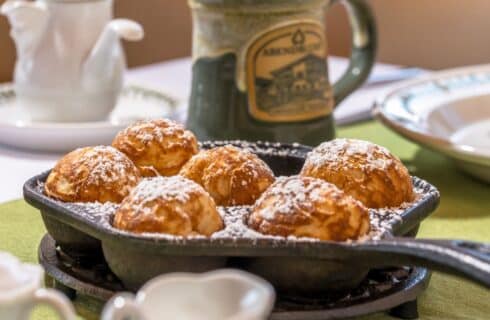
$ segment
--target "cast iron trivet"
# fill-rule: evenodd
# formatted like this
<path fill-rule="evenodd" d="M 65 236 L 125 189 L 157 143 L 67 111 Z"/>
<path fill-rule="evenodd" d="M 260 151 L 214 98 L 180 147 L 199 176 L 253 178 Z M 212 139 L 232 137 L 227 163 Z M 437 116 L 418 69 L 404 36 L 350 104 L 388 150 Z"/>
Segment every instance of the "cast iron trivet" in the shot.
<path fill-rule="evenodd" d="M 338 319 L 367 314 L 385 310 L 389 310 L 390 314 L 402 319 L 414 319 L 418 317 L 416 297 L 423 292 L 430 280 L 430 273 L 427 269 L 402 267 L 403 268 L 380 269 L 372 270 L 358 288 L 343 294 L 330 295 L 323 297 L 307 298 L 279 296 L 274 312 L 270 319 L 281 320 L 288 320 L 299 319 L 303 320 Z M 103 260 L 81 261 L 75 260 L 62 252 L 56 245 L 52 237 L 46 234 L 41 241 L 38 254 L 40 264 L 45 268 L 48 284 L 61 290 L 73 300 L 77 295 L 88 297 L 102 302 L 109 299 L 115 292 L 124 290 L 120 281 L 112 274 Z"/>

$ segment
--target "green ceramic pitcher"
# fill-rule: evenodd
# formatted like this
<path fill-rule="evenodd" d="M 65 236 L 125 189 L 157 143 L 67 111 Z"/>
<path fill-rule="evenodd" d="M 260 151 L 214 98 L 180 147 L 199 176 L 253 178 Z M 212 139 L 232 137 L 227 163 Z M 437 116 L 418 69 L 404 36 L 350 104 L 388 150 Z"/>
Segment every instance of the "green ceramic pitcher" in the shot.
<path fill-rule="evenodd" d="M 335 136 L 332 112 L 334 107 L 365 81 L 373 65 L 376 49 L 376 33 L 374 20 L 368 5 L 362 0 L 189 0 L 193 16 L 193 74 L 187 126 L 202 140 L 227 139 L 262 140 L 316 145 Z M 352 52 L 348 69 L 336 83 L 331 86 L 328 78 L 327 55 L 327 41 L 325 31 L 325 10 L 338 2 L 346 7 L 352 29 Z"/>

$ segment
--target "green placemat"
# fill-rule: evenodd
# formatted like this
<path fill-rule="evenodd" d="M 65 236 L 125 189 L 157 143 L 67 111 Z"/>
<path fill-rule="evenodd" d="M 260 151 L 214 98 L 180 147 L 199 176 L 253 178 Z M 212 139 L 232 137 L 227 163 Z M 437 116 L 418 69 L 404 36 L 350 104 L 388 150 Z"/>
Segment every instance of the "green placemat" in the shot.
<path fill-rule="evenodd" d="M 366 139 L 387 147 L 404 161 L 412 173 L 433 183 L 441 192 L 441 204 L 435 213 L 421 225 L 419 237 L 443 238 L 459 238 L 486 242 L 490 242 L 490 186 L 477 181 L 458 171 L 452 163 L 440 155 L 419 147 L 397 136 L 378 124 L 371 122 L 340 129 L 339 136 Z M 490 319 L 490 291 L 456 278 L 436 273 L 434 273 L 428 289 L 419 300 L 420 319 L 472 319 Z M 24 261 L 37 262 L 37 246 L 45 231 L 39 212 L 20 200 L 0 205 L 0 250 L 10 251 Z M 33 318 L 47 320 L 56 318 L 49 310 L 42 308 L 36 311 Z M 91 308 L 83 301 L 76 301 L 86 317 L 94 318 L 97 316 L 85 311 Z M 395 319 L 383 314 L 376 314 L 370 316 L 358 318 L 364 320 Z"/>

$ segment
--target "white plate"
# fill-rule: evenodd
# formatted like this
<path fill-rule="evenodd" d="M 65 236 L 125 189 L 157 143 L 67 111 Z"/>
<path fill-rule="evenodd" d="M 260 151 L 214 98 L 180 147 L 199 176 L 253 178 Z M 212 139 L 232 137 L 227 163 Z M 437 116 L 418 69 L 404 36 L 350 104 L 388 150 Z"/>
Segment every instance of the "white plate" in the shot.
<path fill-rule="evenodd" d="M 137 120 L 163 117 L 180 120 L 177 113 L 178 102 L 164 92 L 136 85 L 128 85 L 124 88 L 118 101 L 117 106 L 106 121 L 70 123 L 34 122 L 22 120 L 27 118 L 16 106 L 16 96 L 11 84 L 2 84 L 0 88 L 0 144 L 23 149 L 52 152 L 65 152 L 83 146 L 110 144 L 117 132 Z"/>
<path fill-rule="evenodd" d="M 376 102 L 373 111 L 374 115 L 383 123 L 403 136 L 420 144 L 442 153 L 455 160 L 459 167 L 479 179 L 490 182 L 490 65 L 468 67 L 433 73 L 415 80 L 405 82 Z"/>

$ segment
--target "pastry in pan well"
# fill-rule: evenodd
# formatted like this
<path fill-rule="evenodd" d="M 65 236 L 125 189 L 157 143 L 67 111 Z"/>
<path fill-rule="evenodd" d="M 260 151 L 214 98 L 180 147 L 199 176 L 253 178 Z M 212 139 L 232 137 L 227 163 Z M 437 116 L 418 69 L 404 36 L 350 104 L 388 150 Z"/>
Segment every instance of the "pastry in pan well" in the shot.
<path fill-rule="evenodd" d="M 150 120 L 137 122 L 118 133 L 111 145 L 127 155 L 139 168 L 143 176 L 149 177 L 159 175 L 168 176 L 177 174 L 181 168 L 192 156 L 198 152 L 198 146 L 196 138 L 192 132 L 185 129 L 182 125 L 170 120 L 162 119 Z"/>
<path fill-rule="evenodd" d="M 263 234 L 283 236 L 309 237 L 323 240 L 342 241 L 350 239 L 357 239 L 370 231 L 370 221 L 368 210 L 361 203 L 345 193 L 334 185 L 319 179 L 300 176 L 278 178 L 274 184 L 262 194 L 254 206 L 252 212 L 248 218 L 248 226 Z"/>
<path fill-rule="evenodd" d="M 348 194 L 361 201 L 365 206 L 372 208 L 395 207 L 405 202 L 412 201 L 414 197 L 412 181 L 408 171 L 400 160 L 383 147 L 366 141 L 351 139 L 338 139 L 320 144 L 308 156 L 300 175 L 318 178 L 334 184 Z"/>
<path fill-rule="evenodd" d="M 180 171 L 180 175 L 195 181 L 204 187 L 214 199 L 217 204 L 222 206 L 245 205 L 251 205 L 274 180 L 274 176 L 268 165 L 255 155 L 247 150 L 240 149 L 229 145 L 200 152 L 189 160 Z"/>
<path fill-rule="evenodd" d="M 120 202 L 140 180 L 140 173 L 138 169 L 130 159 L 116 149 L 104 146 L 82 148 L 72 151 L 59 160 L 49 175 L 45 185 L 45 191 L 47 195 L 60 200 L 68 202 Z"/>
<path fill-rule="evenodd" d="M 137 233 L 163 233 L 182 236 L 197 235 L 209 236 L 213 233 L 222 229 L 224 225 L 221 217 L 211 196 L 198 184 L 181 176 L 174 176 L 170 177 L 156 177 L 142 180 L 138 185 L 122 203 L 115 214 L 113 224 L 116 228 Z"/>

